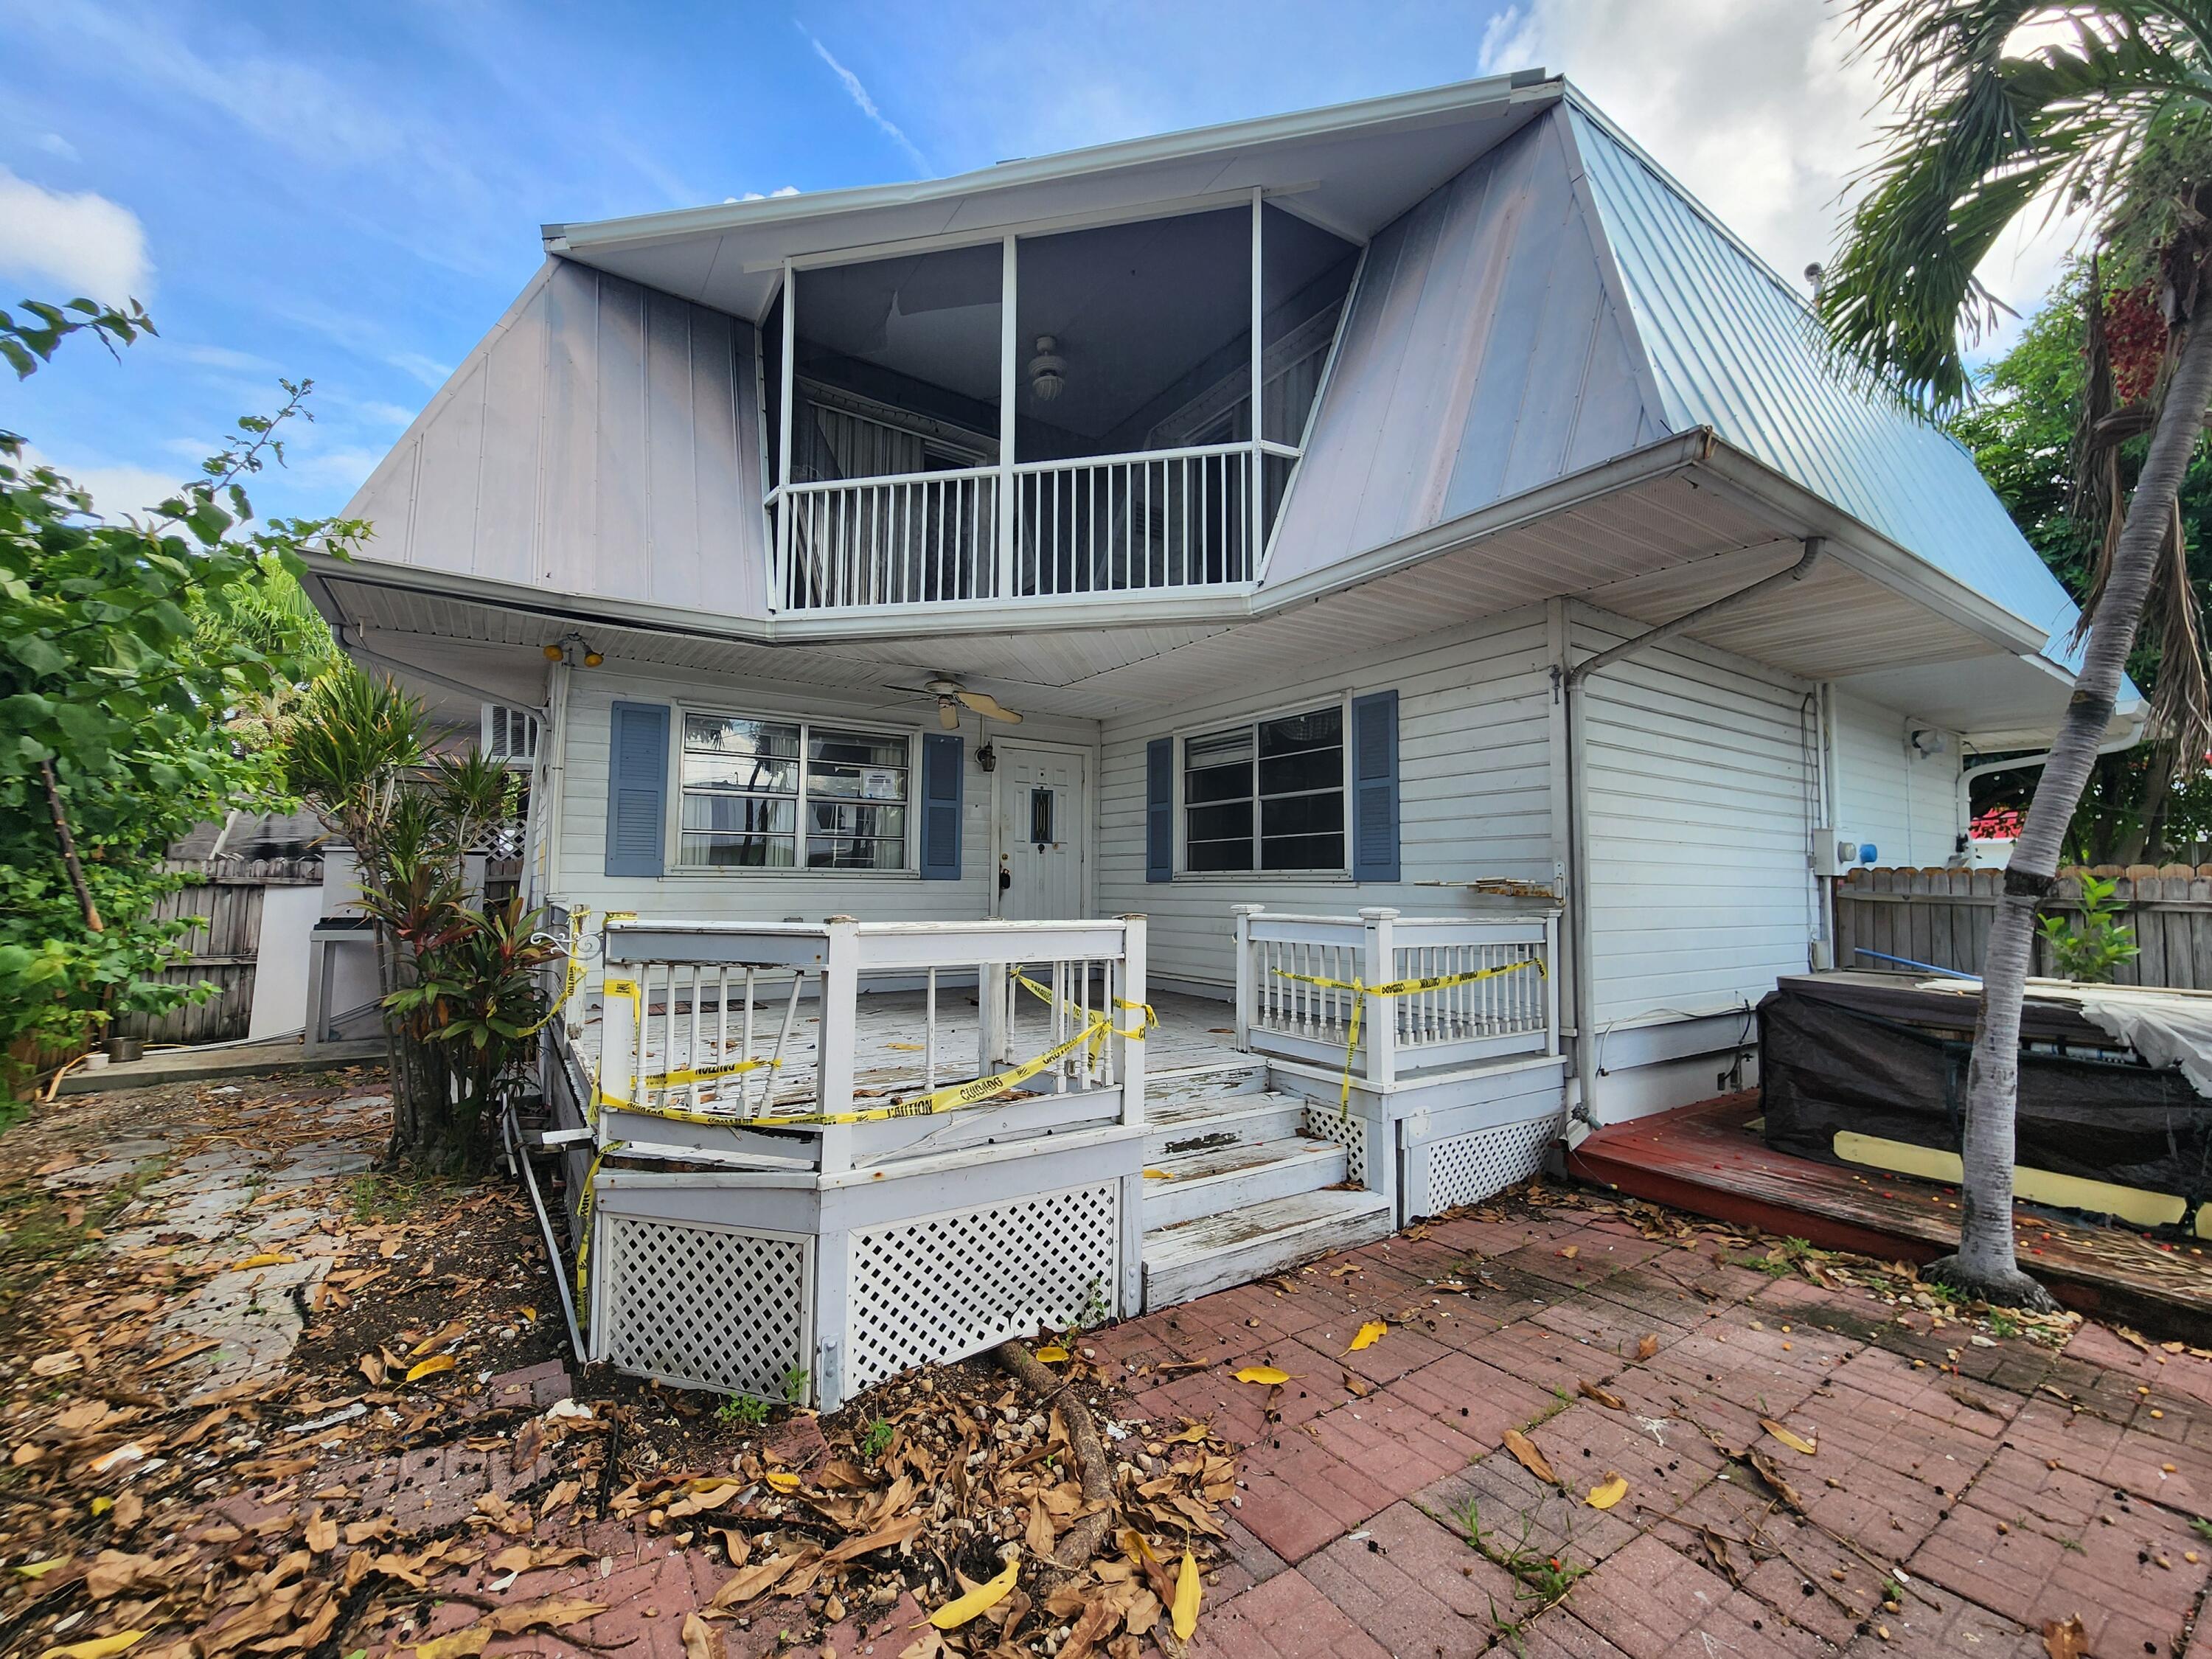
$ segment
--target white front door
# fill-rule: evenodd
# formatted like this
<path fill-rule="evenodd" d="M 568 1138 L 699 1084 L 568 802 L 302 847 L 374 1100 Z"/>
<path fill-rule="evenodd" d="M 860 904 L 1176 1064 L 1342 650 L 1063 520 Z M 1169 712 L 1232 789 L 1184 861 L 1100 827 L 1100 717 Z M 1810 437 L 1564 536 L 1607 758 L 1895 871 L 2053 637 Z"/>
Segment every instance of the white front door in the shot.
<path fill-rule="evenodd" d="M 1079 751 L 1036 748 L 997 740 L 1000 761 L 996 774 L 997 916 L 1012 920 L 1067 920 L 1085 916 L 1085 852 L 1088 832 L 1087 756 Z"/>

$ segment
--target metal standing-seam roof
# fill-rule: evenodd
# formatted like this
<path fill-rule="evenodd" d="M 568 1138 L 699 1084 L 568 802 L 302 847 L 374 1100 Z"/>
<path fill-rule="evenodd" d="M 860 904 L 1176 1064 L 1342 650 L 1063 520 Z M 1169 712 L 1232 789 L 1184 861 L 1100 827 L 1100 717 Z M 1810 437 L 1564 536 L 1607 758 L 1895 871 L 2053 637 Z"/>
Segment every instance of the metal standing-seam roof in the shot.
<path fill-rule="evenodd" d="M 1567 114 L 1669 423 L 1677 431 L 1698 425 L 1836 505 L 1942 571 L 2047 631 L 2052 659 L 2076 665 L 2069 640 L 2078 611 L 2065 590 L 2021 534 L 1963 446 L 1896 404 L 1852 384 L 1829 362 L 1806 301 L 1709 215 L 1692 196 L 1570 88 Z"/>

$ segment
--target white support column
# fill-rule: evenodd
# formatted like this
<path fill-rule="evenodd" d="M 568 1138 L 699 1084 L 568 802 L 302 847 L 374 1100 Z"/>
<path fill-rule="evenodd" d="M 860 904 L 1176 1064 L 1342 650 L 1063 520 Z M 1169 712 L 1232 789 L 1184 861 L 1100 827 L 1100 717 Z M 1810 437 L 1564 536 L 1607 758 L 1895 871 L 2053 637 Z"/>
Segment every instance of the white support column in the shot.
<path fill-rule="evenodd" d="M 1000 426 L 998 480 L 999 495 L 996 598 L 1004 599 L 1013 596 L 1015 572 L 1016 489 L 1014 471 L 1018 349 L 1018 255 L 1016 237 L 1010 234 L 1004 240 L 1002 255 L 1001 304 Z"/>
<path fill-rule="evenodd" d="M 987 1074 L 995 1069 L 1007 1051 L 1006 1010 L 1007 963 L 987 962 L 978 966 L 979 1047 L 977 1059 L 978 1076 Z"/>
<path fill-rule="evenodd" d="M 607 972 L 603 981 L 599 1094 L 609 1100 L 635 1103 L 637 1075 L 635 1063 L 642 1001 L 634 964 L 623 964 L 621 972 Z"/>
<path fill-rule="evenodd" d="M 771 610 L 780 610 L 788 592 L 792 541 L 792 522 L 795 509 L 792 491 L 792 437 L 795 413 L 793 404 L 795 379 L 795 269 L 787 258 L 783 270 L 782 345 L 780 366 L 781 390 L 777 483 L 776 560 L 769 604 Z"/>
<path fill-rule="evenodd" d="M 1251 1032 L 1256 1022 L 1259 991 L 1250 934 L 1251 919 L 1264 913 L 1264 904 L 1243 903 L 1231 906 L 1235 920 L 1236 944 L 1236 994 L 1233 1043 L 1237 1052 L 1252 1053 Z"/>
<path fill-rule="evenodd" d="M 1545 918 L 1543 943 L 1546 1006 L 1546 1054 L 1555 1058 L 1560 1052 L 1560 1005 L 1558 948 L 1559 932 L 1559 914 L 1554 911 Z"/>
<path fill-rule="evenodd" d="M 835 1412 L 843 1402 L 847 1388 L 845 1373 L 847 1357 L 850 1352 L 850 1233 L 841 1228 L 819 1233 L 814 1243 L 812 1352 L 807 1361 L 811 1368 L 810 1386 L 817 1410 Z"/>
<path fill-rule="evenodd" d="M 1370 999 L 1366 1002 L 1360 1047 L 1364 1079 L 1376 1088 L 1387 1087 L 1395 1081 L 1395 1012 L 1389 999 Z M 1365 984 L 1386 984 L 1395 977 L 1395 945 L 1392 924 L 1400 913 L 1395 908 L 1364 908 L 1358 912 L 1365 929 L 1365 962 L 1361 976 Z"/>
<path fill-rule="evenodd" d="M 1255 185 L 1252 194 L 1250 297 L 1250 428 L 1249 514 L 1244 580 L 1255 580 L 1264 541 L 1261 515 L 1263 495 L 1264 456 L 1262 447 L 1262 417 L 1264 401 L 1262 258 L 1263 233 L 1262 191 Z"/>
<path fill-rule="evenodd" d="M 827 1115 L 852 1110 L 857 1034 L 857 986 L 860 951 L 857 920 L 849 916 L 834 915 L 826 919 L 827 938 L 818 1027 L 817 1110 Z M 852 1125 L 829 1125 L 821 1128 L 821 1170 L 826 1175 L 852 1168 Z"/>
<path fill-rule="evenodd" d="M 1139 1006 L 1128 1008 L 1110 1006 L 1104 1011 L 1118 1034 L 1110 1038 L 1118 1049 L 1122 1095 L 1121 1121 L 1127 1127 L 1141 1127 L 1146 1115 L 1146 1048 L 1143 1006 L 1147 1000 L 1146 957 L 1147 926 L 1145 915 L 1127 914 L 1120 919 L 1125 933 L 1121 1000 Z M 1134 1039 L 1117 1035 L 1124 1030 L 1139 1033 Z"/>

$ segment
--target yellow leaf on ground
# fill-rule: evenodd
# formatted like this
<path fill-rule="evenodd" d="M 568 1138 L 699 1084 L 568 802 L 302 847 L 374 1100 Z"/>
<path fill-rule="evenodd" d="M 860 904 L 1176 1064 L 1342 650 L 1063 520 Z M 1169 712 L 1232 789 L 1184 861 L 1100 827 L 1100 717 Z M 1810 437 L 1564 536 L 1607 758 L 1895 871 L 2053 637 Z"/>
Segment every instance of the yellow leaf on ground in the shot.
<path fill-rule="evenodd" d="M 1068 1350 L 1065 1346 L 1056 1344 L 1048 1344 L 1035 1349 L 1035 1356 L 1039 1361 L 1046 1363 L 1058 1363 L 1066 1361 L 1070 1357 Z"/>
<path fill-rule="evenodd" d="M 1146 1167 L 1142 1172 L 1145 1179 L 1171 1180 L 1175 1178 L 1172 1172 Z"/>
<path fill-rule="evenodd" d="M 1236 1380 L 1244 1382 L 1272 1386 L 1284 1383 L 1291 1379 L 1290 1374 L 1271 1365 L 1255 1365 L 1240 1369 L 1233 1374 Z"/>
<path fill-rule="evenodd" d="M 765 1478 L 769 1485 L 777 1492 L 788 1492 L 797 1490 L 801 1483 L 801 1476 L 787 1471 L 772 1470 L 766 1473 Z"/>
<path fill-rule="evenodd" d="M 485 1651 L 494 1633 L 487 1622 L 480 1621 L 453 1632 L 422 1642 L 415 1648 L 416 1659 L 473 1659 Z"/>
<path fill-rule="evenodd" d="M 1014 1589 L 1018 1574 L 1019 1557 L 1009 1561 L 999 1575 L 963 1594 L 930 1614 L 929 1623 L 939 1631 L 959 1628 L 1002 1600 Z"/>
<path fill-rule="evenodd" d="M 923 1052 L 927 1049 L 924 1044 L 903 1042 L 893 1042 L 885 1045 L 890 1049 L 905 1052 Z"/>
<path fill-rule="evenodd" d="M 1659 1346 L 1659 1338 L 1656 1333 L 1647 1334 L 1639 1340 L 1634 1357 L 1639 1361 L 1648 1360 L 1656 1353 Z"/>
<path fill-rule="evenodd" d="M 1517 1429 L 1508 1429 L 1504 1435 L 1504 1444 L 1526 1468 L 1542 1480 L 1555 1486 L 1563 1485 L 1540 1450 Z"/>
<path fill-rule="evenodd" d="M 110 1659 L 128 1650 L 143 1639 L 148 1632 L 142 1630 L 133 1630 L 45 1650 L 40 1659 Z"/>
<path fill-rule="evenodd" d="M 1606 1480 L 1589 1492 L 1587 1501 L 1591 1507 L 1601 1510 L 1610 1510 L 1627 1494 L 1628 1482 L 1617 1473 L 1608 1472 Z"/>
<path fill-rule="evenodd" d="M 1797 1434 L 1784 1425 L 1771 1419 L 1760 1418 L 1761 1427 L 1780 1442 L 1803 1455 L 1810 1456 L 1817 1454 L 1817 1443 Z"/>
<path fill-rule="evenodd" d="M 1203 1442 L 1211 1433 L 1210 1423 L 1193 1419 L 1182 1428 L 1164 1437 L 1168 1443 L 1194 1443 Z"/>
<path fill-rule="evenodd" d="M 404 1381 L 410 1383 L 424 1377 L 453 1370 L 456 1363 L 453 1357 L 448 1354 L 434 1356 L 412 1365 L 405 1373 Z"/>
<path fill-rule="evenodd" d="M 1200 1602 L 1201 1589 L 1199 1566 L 1192 1552 L 1187 1548 L 1181 1563 L 1171 1612 L 1172 1627 L 1178 1640 L 1188 1641 L 1194 1632 Z"/>
<path fill-rule="evenodd" d="M 1371 1346 L 1387 1334 L 1388 1325 L 1384 1321 L 1372 1320 L 1364 1323 L 1350 1344 L 1350 1351 L 1358 1352 Z"/>
<path fill-rule="evenodd" d="M 234 1270 L 243 1270 L 265 1267 L 292 1263 L 297 1259 L 283 1252 L 265 1252 L 248 1257 L 234 1264 Z"/>
<path fill-rule="evenodd" d="M 58 1557 L 16 1565 L 14 1571 L 23 1577 L 35 1579 L 63 1565 L 67 1558 Z"/>

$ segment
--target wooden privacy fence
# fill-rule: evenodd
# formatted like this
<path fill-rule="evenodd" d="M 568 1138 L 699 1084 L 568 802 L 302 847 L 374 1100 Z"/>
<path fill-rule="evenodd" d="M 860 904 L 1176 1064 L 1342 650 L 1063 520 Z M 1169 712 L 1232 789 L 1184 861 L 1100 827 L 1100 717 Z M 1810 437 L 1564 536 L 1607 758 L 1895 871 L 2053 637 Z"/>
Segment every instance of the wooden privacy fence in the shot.
<path fill-rule="evenodd" d="M 1874 868 L 1854 870 L 1832 889 L 1838 967 L 1881 969 L 1898 965 L 1857 953 L 1863 949 L 1966 973 L 1979 974 L 2003 876 L 1998 870 Z M 2087 873 L 2117 881 L 2113 903 L 2126 906 L 2120 920 L 2131 929 L 2141 954 L 2117 968 L 2116 983 L 2212 990 L 2212 865 L 2095 866 Z M 2057 889 L 2041 908 L 2044 915 L 2080 914 L 2078 870 L 2063 872 Z M 2048 945 L 2038 937 L 2033 972 L 2049 976 L 2056 972 Z"/>
<path fill-rule="evenodd" d="M 252 1007 L 265 889 L 274 886 L 320 885 L 323 861 L 319 858 L 254 860 L 170 860 L 165 867 L 200 878 L 157 901 L 154 921 L 197 920 L 202 924 L 184 939 L 192 956 L 157 976 L 164 983 L 191 985 L 208 981 L 220 988 L 204 1001 L 186 1004 L 164 1015 L 128 1014 L 117 1018 L 115 1032 L 156 1043 L 204 1043 L 246 1036 Z"/>

